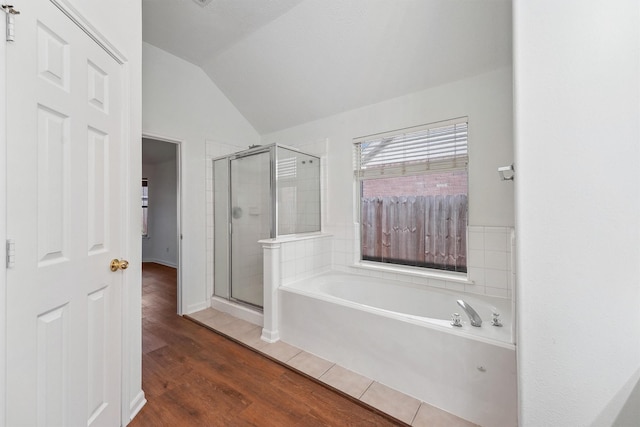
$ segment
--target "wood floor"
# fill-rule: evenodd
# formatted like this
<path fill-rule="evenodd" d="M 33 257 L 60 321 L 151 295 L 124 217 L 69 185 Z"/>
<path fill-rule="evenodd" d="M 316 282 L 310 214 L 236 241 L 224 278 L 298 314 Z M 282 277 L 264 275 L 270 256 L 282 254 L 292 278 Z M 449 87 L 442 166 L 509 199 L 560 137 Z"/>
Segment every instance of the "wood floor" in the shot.
<path fill-rule="evenodd" d="M 155 426 L 381 426 L 393 426 L 402 425 L 363 407 L 346 397 L 329 390 L 321 385 L 195 323 L 176 315 L 176 269 L 146 262 L 143 266 L 142 312 L 143 354 L 143 388 L 148 402 L 131 423 L 130 427 Z"/>

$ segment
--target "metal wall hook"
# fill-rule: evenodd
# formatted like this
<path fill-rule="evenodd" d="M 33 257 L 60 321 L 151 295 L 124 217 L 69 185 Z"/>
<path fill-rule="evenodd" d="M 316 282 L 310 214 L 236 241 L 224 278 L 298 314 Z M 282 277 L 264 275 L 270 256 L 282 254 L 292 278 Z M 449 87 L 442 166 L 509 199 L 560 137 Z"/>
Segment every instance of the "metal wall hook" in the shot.
<path fill-rule="evenodd" d="M 512 164 L 508 166 L 499 167 L 498 170 L 499 175 L 502 181 L 510 181 L 514 180 L 515 171 L 514 169 L 514 165 Z"/>

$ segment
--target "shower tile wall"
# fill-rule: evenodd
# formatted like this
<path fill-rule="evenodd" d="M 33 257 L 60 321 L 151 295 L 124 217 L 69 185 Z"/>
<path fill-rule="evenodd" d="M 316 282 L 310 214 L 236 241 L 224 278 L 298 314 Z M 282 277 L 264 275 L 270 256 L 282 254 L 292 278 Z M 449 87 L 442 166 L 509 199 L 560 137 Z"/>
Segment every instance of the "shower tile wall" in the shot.
<path fill-rule="evenodd" d="M 320 180 L 320 169 L 316 158 L 291 150 L 278 147 L 278 235 L 296 234 L 319 231 L 320 225 L 320 208 L 319 204 L 320 196 L 318 184 Z"/>
<path fill-rule="evenodd" d="M 301 168 L 298 178 L 298 205 L 299 207 L 296 220 L 298 225 L 298 229 L 302 232 L 318 231 L 319 222 L 320 208 L 318 201 L 319 195 L 317 189 L 317 185 L 320 179 L 320 168 L 312 167 L 307 163 L 308 167 Z"/>
<path fill-rule="evenodd" d="M 321 229 L 324 230 L 324 225 L 327 218 L 327 212 L 328 200 L 326 192 L 327 166 L 328 139 L 318 139 L 318 140 L 301 143 L 294 145 L 300 151 L 314 155 L 320 158 L 320 171 L 314 168 L 309 168 L 306 176 L 304 177 L 308 180 L 313 180 L 320 179 L 320 205 L 321 213 L 320 217 L 321 225 Z M 310 213 L 307 217 L 302 216 L 298 219 L 301 224 L 313 224 L 318 206 L 315 199 L 316 195 L 312 190 L 311 182 L 308 183 L 304 197 L 305 202 L 312 203 L 312 207 L 308 206 L 302 206 L 306 209 L 301 209 L 300 212 L 304 212 L 307 208 Z M 319 177 L 315 174 L 320 173 Z"/>

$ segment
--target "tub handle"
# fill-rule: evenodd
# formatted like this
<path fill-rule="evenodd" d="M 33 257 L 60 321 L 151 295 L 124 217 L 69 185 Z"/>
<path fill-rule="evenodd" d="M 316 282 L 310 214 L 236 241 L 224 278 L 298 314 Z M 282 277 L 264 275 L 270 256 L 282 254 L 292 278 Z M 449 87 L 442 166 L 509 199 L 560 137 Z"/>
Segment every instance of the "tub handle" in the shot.
<path fill-rule="evenodd" d="M 504 326 L 503 325 L 501 321 L 499 312 L 495 311 L 493 312 L 492 325 L 493 326 L 500 327 Z"/>
<path fill-rule="evenodd" d="M 453 313 L 451 319 L 451 325 L 457 327 L 461 327 L 462 325 L 460 315 L 459 313 Z"/>

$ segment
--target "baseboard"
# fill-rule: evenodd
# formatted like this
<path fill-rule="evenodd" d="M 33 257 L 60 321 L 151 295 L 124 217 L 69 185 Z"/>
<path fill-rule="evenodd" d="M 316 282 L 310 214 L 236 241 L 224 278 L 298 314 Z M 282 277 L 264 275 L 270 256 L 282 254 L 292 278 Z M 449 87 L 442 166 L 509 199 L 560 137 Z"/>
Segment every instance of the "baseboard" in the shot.
<path fill-rule="evenodd" d="M 134 400 L 131 402 L 130 407 L 130 417 L 129 419 L 131 420 L 137 415 L 147 402 L 145 396 L 144 391 L 140 390 L 140 391 Z"/>
<path fill-rule="evenodd" d="M 145 258 L 141 261 L 144 263 L 147 262 L 154 263 L 162 265 L 173 268 L 177 268 L 177 263 L 175 263 L 167 261 L 154 258 Z"/>

